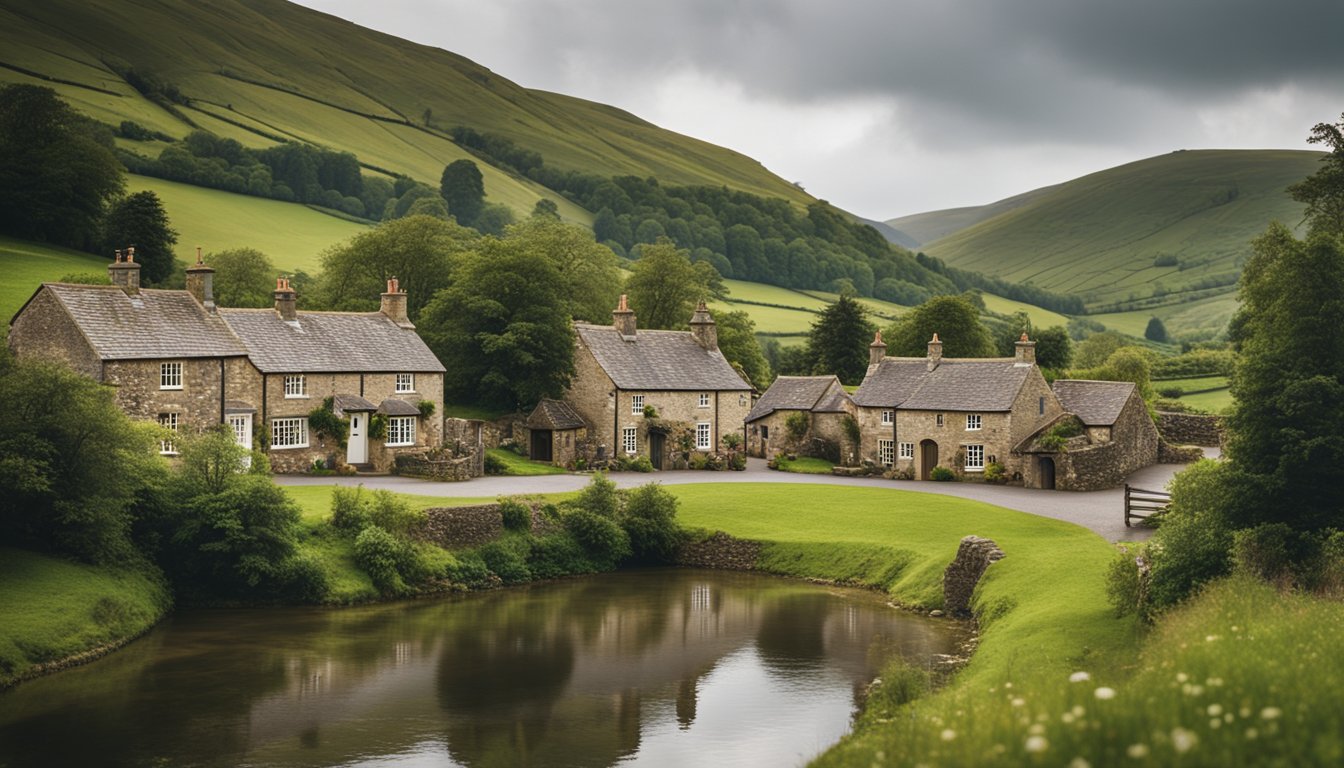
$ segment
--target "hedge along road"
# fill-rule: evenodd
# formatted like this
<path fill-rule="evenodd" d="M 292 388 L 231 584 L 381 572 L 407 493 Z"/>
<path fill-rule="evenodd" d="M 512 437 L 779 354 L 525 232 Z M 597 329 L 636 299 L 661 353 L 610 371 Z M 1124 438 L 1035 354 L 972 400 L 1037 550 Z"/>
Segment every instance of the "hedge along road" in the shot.
<path fill-rule="evenodd" d="M 619 487 L 629 488 L 655 481 L 667 485 L 722 482 L 737 483 L 795 483 L 874 487 L 960 497 L 1081 525 L 1112 541 L 1139 541 L 1151 536 L 1151 528 L 1126 528 L 1123 523 L 1123 488 L 1089 492 L 1054 491 L 975 483 L 894 481 L 877 478 L 847 478 L 825 475 L 796 474 L 769 470 L 764 459 L 749 459 L 747 470 L 741 472 L 665 471 L 647 474 L 624 472 L 609 475 Z M 276 475 L 275 482 L 282 486 L 358 486 L 408 494 L 444 497 L 481 497 L 559 493 L 577 491 L 587 484 L 591 475 L 576 473 L 525 477 L 487 476 L 460 483 L 448 483 L 396 476 L 364 476 L 350 477 L 294 475 Z M 1135 472 L 1127 479 L 1130 485 L 1154 490 L 1161 489 L 1186 465 L 1157 464 Z M 1218 449 L 1205 448 L 1206 457 L 1217 458 Z"/>

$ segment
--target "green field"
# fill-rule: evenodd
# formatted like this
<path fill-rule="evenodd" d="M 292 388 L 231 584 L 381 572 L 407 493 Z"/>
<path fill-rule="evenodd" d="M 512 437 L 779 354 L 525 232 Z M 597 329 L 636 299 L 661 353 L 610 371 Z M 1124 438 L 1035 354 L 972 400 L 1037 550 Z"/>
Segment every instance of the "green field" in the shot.
<path fill-rule="evenodd" d="M 1223 413 L 1234 404 L 1234 399 L 1229 389 L 1225 388 L 1211 391 L 1184 395 L 1178 400 L 1192 408 L 1211 413 Z"/>
<path fill-rule="evenodd" d="M 1196 393 L 1228 388 L 1230 377 L 1218 375 L 1211 376 L 1204 376 L 1175 379 L 1155 379 L 1151 382 L 1156 388 L 1171 387 L 1178 387 L 1188 393 Z"/>
<path fill-rule="evenodd" d="M 1187 303 L 1179 303 L 1147 309 L 1115 313 L 1102 313 L 1090 315 L 1086 318 L 1101 323 L 1111 330 L 1137 337 L 1142 338 L 1151 318 L 1155 316 L 1161 319 L 1170 337 L 1177 338 L 1195 336 L 1202 338 L 1211 338 L 1225 330 L 1237 308 L 1238 303 L 1234 292 L 1223 294 Z"/>
<path fill-rule="evenodd" d="M 81 274 L 106 275 L 106 267 L 110 260 L 78 251 L 0 236 L 0 299 L 0 316 L 6 324 L 30 297 L 42 282 L 54 281 L 68 274 Z"/>
<path fill-rule="evenodd" d="M 1047 328 L 1057 326 L 1067 326 L 1069 318 L 1061 314 L 1036 306 L 990 294 L 982 293 L 982 298 L 988 311 L 1002 315 L 1011 315 L 1017 312 L 1026 312 L 1030 319 L 1032 326 L 1036 328 Z"/>

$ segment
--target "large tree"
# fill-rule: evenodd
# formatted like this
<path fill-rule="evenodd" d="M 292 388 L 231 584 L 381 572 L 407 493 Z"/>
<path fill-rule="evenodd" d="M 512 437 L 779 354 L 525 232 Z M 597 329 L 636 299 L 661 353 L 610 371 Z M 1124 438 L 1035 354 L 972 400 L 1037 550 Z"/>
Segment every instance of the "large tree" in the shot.
<path fill-rule="evenodd" d="M 110 202 L 124 188 L 123 169 L 113 153 L 112 134 L 68 107 L 51 88 L 28 85 L 7 85 L 0 88 L 0 232 L 23 238 L 44 240 L 77 247 L 90 247 L 97 243 L 100 223 Z"/>
<path fill-rule="evenodd" d="M 141 264 L 141 279 L 143 283 L 161 284 L 173 273 L 175 262 L 173 247 L 177 242 L 177 232 L 171 227 L 167 213 L 155 192 L 146 190 L 134 193 L 117 201 L 108 213 L 104 228 L 104 251 L 109 252 L 116 248 L 135 247 L 135 260 Z"/>
<path fill-rule="evenodd" d="M 408 312 L 413 321 L 436 292 L 447 284 L 450 272 L 463 253 L 474 247 L 480 237 L 475 231 L 452 222 L 428 216 L 410 216 L 384 223 L 326 251 L 321 257 L 323 271 L 317 293 L 309 305 L 330 309 L 360 311 L 376 310 L 388 279 L 396 277 L 407 294 Z"/>
<path fill-rule="evenodd" d="M 266 307 L 271 305 L 277 270 L 265 254 L 253 248 L 241 248 L 208 254 L 205 258 L 206 264 L 214 269 L 213 291 L 216 304 L 226 307 Z"/>
<path fill-rule="evenodd" d="M 729 362 L 743 374 L 747 381 L 759 390 L 764 391 L 769 385 L 772 379 L 770 367 L 755 334 L 755 326 L 749 315 L 744 311 L 714 312 L 719 350 Z"/>
<path fill-rule="evenodd" d="M 686 253 L 678 249 L 670 241 L 664 240 L 656 244 L 642 246 L 640 258 L 633 264 L 632 273 L 625 286 L 631 308 L 636 311 L 639 326 L 654 329 L 674 329 L 687 327 L 697 302 L 723 293 L 721 275 L 707 262 L 691 263 Z"/>
<path fill-rule="evenodd" d="M 836 374 L 844 384 L 856 384 L 863 380 L 869 361 L 868 346 L 873 338 L 876 327 L 868 320 L 866 311 L 856 300 L 847 295 L 842 295 L 839 300 L 822 311 L 819 318 L 812 324 L 807 342 L 808 354 L 815 374 Z"/>
<path fill-rule="evenodd" d="M 572 379 L 574 342 L 569 302 L 564 294 L 561 272 L 550 258 L 515 241 L 484 238 L 477 252 L 465 256 L 452 275 L 450 285 L 435 295 L 422 314 L 418 330 L 447 368 L 444 397 L 497 407 L 518 408 L 532 405 L 541 397 L 559 397 Z"/>
<path fill-rule="evenodd" d="M 965 296 L 935 296 L 915 308 L 897 321 L 885 333 L 890 355 L 921 357 L 927 354 L 927 344 L 936 332 L 943 344 L 943 356 L 951 358 L 990 357 L 998 353 L 989 333 L 979 319 L 979 309 Z"/>
<path fill-rule="evenodd" d="M 536 216 L 507 228 L 506 238 L 512 246 L 550 259 L 558 271 L 563 296 L 569 304 L 568 313 L 573 319 L 602 323 L 609 321 L 611 310 L 616 306 L 621 284 L 618 260 L 609 248 L 597 243 L 589 231 L 561 222 L 558 217 Z"/>
<path fill-rule="evenodd" d="M 1319 170 L 1302 181 L 1290 186 L 1288 190 L 1294 199 L 1306 204 L 1305 217 L 1311 233 L 1321 232 L 1344 234 L 1344 115 L 1340 115 L 1342 120 L 1337 124 L 1321 123 L 1314 126 L 1308 139 L 1309 143 L 1325 145 L 1330 151 L 1322 159 L 1322 164 Z"/>
<path fill-rule="evenodd" d="M 468 159 L 459 159 L 446 166 L 441 177 L 440 193 L 447 204 L 450 213 L 463 225 L 472 225 L 484 206 L 485 191 L 482 174 L 475 163 Z"/>

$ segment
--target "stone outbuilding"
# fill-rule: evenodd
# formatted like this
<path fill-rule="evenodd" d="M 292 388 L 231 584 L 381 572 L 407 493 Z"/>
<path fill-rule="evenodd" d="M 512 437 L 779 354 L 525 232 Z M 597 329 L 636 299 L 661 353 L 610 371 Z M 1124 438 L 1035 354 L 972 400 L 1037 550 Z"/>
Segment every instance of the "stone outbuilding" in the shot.
<path fill-rule="evenodd" d="M 806 454 L 813 453 L 812 447 L 829 446 L 825 452 L 836 454 L 825 458 L 837 460 L 855 449 L 845 432 L 844 421 L 854 410 L 853 402 L 836 376 L 779 376 L 756 402 L 746 419 L 747 452 L 752 456 L 769 457 L 781 451 L 798 451 Z M 798 441 L 791 440 L 787 428 L 789 416 L 801 413 L 807 421 L 807 433 Z"/>
<path fill-rule="evenodd" d="M 722 453 L 725 437 L 730 434 L 742 435 L 744 420 L 751 407 L 752 388 L 718 349 L 716 324 L 702 301 L 690 319 L 691 331 L 637 330 L 636 315 L 623 294 L 610 326 L 576 323 L 575 375 L 563 399 L 584 422 L 588 432 L 577 454 L 589 461 L 602 461 L 618 456 L 647 456 L 655 468 L 667 467 L 675 456 Z"/>
<path fill-rule="evenodd" d="M 1067 490 L 1097 490 L 1122 484 L 1128 475 L 1157 461 L 1160 437 L 1146 406 L 1133 382 L 1078 380 L 1057 380 L 1051 387 L 1066 412 L 1022 442 L 1016 449 L 1023 457 L 1024 484 L 1030 487 Z"/>
<path fill-rule="evenodd" d="M 533 460 L 544 461 L 567 467 L 575 461 L 579 444 L 586 436 L 587 427 L 582 418 L 571 406 L 563 401 L 543 398 L 525 421 L 528 432 L 529 455 Z"/>

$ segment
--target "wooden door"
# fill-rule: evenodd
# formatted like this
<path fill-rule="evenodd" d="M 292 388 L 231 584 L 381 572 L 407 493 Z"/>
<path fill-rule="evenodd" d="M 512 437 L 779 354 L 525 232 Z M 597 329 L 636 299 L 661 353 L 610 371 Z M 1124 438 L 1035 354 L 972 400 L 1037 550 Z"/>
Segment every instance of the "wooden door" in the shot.
<path fill-rule="evenodd" d="M 933 468 L 938 465 L 938 447 L 935 441 L 926 439 L 920 442 L 920 478 L 923 480 L 929 480 Z"/>
<path fill-rule="evenodd" d="M 1053 458 L 1049 457 L 1040 457 L 1040 488 L 1054 490 L 1055 488 L 1056 480 L 1055 476 L 1056 472 L 1056 467 Z"/>
<path fill-rule="evenodd" d="M 655 470 L 663 470 L 665 447 L 665 434 L 655 432 L 650 434 L 650 459 Z"/>
<path fill-rule="evenodd" d="M 530 455 L 533 460 L 538 461 L 551 462 L 553 459 L 553 432 L 550 430 L 531 430 L 531 448 Z"/>

